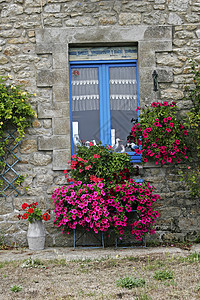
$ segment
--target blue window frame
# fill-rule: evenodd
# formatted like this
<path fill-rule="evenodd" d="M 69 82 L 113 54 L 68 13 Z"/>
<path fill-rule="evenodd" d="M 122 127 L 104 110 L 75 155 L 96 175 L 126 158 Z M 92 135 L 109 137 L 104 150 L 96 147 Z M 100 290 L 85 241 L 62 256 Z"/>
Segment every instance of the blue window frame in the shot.
<path fill-rule="evenodd" d="M 130 155 L 133 162 L 141 162 L 141 155 L 134 155 L 126 145 L 126 139 L 131 129 L 131 119 L 139 117 L 136 109 L 139 105 L 138 70 L 138 65 L 137 60 L 113 60 L 99 61 L 95 61 L 71 61 L 69 65 L 70 80 L 71 134 L 71 147 L 72 153 L 76 153 L 76 143 L 80 140 L 85 140 L 86 145 L 92 141 L 96 142 L 100 141 L 105 145 L 119 146 L 116 152 L 126 152 Z"/>

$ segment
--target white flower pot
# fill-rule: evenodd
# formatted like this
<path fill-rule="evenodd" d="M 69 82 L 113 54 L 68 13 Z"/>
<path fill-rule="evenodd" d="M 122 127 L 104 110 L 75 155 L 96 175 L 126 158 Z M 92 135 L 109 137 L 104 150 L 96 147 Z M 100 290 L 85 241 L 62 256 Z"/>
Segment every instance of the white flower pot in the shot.
<path fill-rule="evenodd" d="M 29 225 L 27 235 L 28 245 L 30 250 L 42 250 L 44 249 L 45 239 L 45 230 L 44 225 L 42 221 L 43 220 L 36 220 L 32 223 L 29 223 Z"/>

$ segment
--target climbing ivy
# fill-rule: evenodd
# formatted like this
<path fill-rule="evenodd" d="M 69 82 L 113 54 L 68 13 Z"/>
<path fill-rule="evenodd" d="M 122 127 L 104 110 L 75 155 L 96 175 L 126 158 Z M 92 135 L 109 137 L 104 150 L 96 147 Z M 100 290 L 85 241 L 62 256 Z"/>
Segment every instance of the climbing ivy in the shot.
<path fill-rule="evenodd" d="M 181 180 L 185 181 L 190 191 L 191 196 L 195 197 L 195 196 L 199 197 L 200 193 L 200 68 L 198 64 L 193 61 L 190 62 L 191 68 L 191 72 L 193 75 L 193 84 L 185 87 L 185 100 L 189 100 L 192 104 L 191 108 L 187 115 L 185 122 L 185 126 L 187 126 L 190 133 L 188 136 L 189 139 L 190 149 L 189 163 L 186 169 L 186 172 L 180 171 L 180 173 L 182 176 Z"/>
<path fill-rule="evenodd" d="M 35 94 L 30 94 L 23 90 L 22 90 L 20 86 L 14 85 L 7 82 L 12 77 L 8 76 L 1 76 L 0 79 L 0 157 L 3 158 L 6 154 L 6 144 L 9 141 L 5 139 L 5 131 L 11 127 L 16 128 L 16 137 L 15 141 L 18 142 L 25 136 L 25 129 L 31 125 L 31 119 L 36 117 L 36 113 L 28 101 L 30 100 L 31 96 L 35 96 Z M 0 160 L 0 174 L 2 173 L 4 168 L 5 164 L 4 160 Z"/>

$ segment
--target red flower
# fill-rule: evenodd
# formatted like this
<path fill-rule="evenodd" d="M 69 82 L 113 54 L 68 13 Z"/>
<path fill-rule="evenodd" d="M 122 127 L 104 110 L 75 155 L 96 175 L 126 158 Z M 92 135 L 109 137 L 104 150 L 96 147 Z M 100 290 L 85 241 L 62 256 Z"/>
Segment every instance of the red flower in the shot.
<path fill-rule="evenodd" d="M 30 207 L 28 210 L 28 211 L 31 215 L 34 211 L 34 209 Z"/>
<path fill-rule="evenodd" d="M 30 206 L 26 203 L 23 203 L 22 206 L 23 211 L 24 210 L 28 207 Z"/>
<path fill-rule="evenodd" d="M 28 213 L 25 213 L 22 215 L 22 219 L 28 219 L 29 215 Z"/>
<path fill-rule="evenodd" d="M 43 220 L 46 221 L 50 219 L 50 215 L 48 213 L 44 213 L 43 216 Z"/>

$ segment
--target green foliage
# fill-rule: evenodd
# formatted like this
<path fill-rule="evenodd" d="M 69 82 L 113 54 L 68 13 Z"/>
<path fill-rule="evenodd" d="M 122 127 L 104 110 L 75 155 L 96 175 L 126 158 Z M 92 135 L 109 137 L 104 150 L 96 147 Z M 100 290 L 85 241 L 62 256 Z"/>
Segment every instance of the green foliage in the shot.
<path fill-rule="evenodd" d="M 146 293 L 142 294 L 141 294 L 135 299 L 140 300 L 152 300 L 151 296 L 150 298 Z"/>
<path fill-rule="evenodd" d="M 153 278 L 157 280 L 164 281 L 164 280 L 173 279 L 173 272 L 171 271 L 165 270 L 165 269 L 163 270 L 159 270 L 155 272 Z"/>
<path fill-rule="evenodd" d="M 193 241 L 196 243 L 200 243 L 200 232 L 198 232 L 196 239 Z"/>
<path fill-rule="evenodd" d="M 10 77 L 8 76 L 6 77 L 0 77 L 0 157 L 4 156 L 6 151 L 5 147 L 6 143 L 4 139 L 5 130 L 11 126 L 14 126 L 17 130 L 17 135 L 16 142 L 20 141 L 25 135 L 25 129 L 31 125 L 31 119 L 36 115 L 30 104 L 28 102 L 32 95 L 27 93 L 28 92 L 21 90 L 20 86 L 16 86 L 6 83 L 6 80 Z M 4 167 L 4 163 L 0 162 L 0 168 Z"/>
<path fill-rule="evenodd" d="M 21 268 L 46 268 L 45 264 L 39 259 L 37 258 L 34 259 L 30 258 L 26 260 L 25 260 L 21 266 Z"/>
<path fill-rule="evenodd" d="M 128 276 L 128 277 L 121 278 L 116 281 L 117 286 L 120 287 L 124 288 L 131 289 L 135 287 L 143 287 L 145 284 L 145 279 L 141 278 L 133 278 L 132 276 Z"/>
<path fill-rule="evenodd" d="M 135 170 L 132 165 L 130 159 L 129 155 L 125 153 L 119 153 L 113 152 L 109 145 L 107 148 L 99 143 L 98 145 L 92 146 L 88 148 L 83 146 L 79 146 L 77 154 L 72 156 L 73 160 L 71 163 L 71 177 L 76 179 L 76 181 L 80 180 L 84 183 L 89 183 L 91 180 L 91 176 L 98 178 L 104 178 L 104 184 L 107 185 L 111 182 L 117 183 L 120 182 L 122 177 L 124 176 L 124 179 L 129 179 L 131 175 L 135 174 Z"/>
<path fill-rule="evenodd" d="M 22 287 L 19 285 L 14 285 L 9 289 L 13 292 L 18 292 L 22 290 Z"/>
<path fill-rule="evenodd" d="M 193 85 L 185 87 L 185 94 L 186 92 L 185 100 L 191 101 L 192 107 L 187 115 L 187 119 L 185 121 L 184 125 L 187 127 L 190 134 L 188 136 L 188 142 L 190 146 L 189 164 L 185 171 L 185 172 L 180 171 L 180 175 L 182 175 L 182 180 L 184 180 L 190 191 L 191 197 L 199 197 L 200 193 L 200 67 L 193 61 L 191 61 L 191 72 L 193 75 Z"/>
<path fill-rule="evenodd" d="M 195 253 L 190 254 L 187 258 L 188 261 L 193 263 L 194 262 L 200 262 L 200 253 L 195 252 Z"/>

